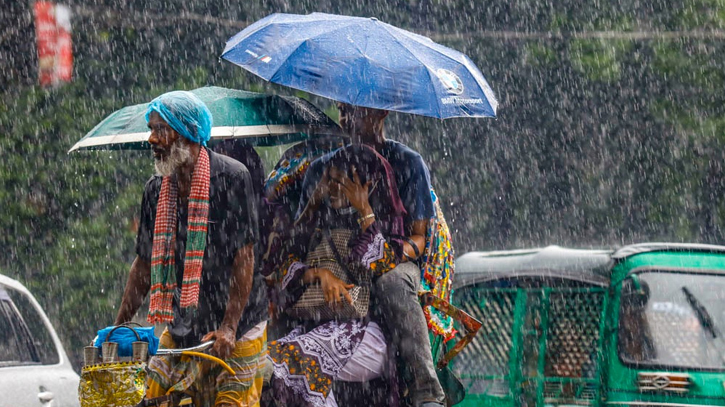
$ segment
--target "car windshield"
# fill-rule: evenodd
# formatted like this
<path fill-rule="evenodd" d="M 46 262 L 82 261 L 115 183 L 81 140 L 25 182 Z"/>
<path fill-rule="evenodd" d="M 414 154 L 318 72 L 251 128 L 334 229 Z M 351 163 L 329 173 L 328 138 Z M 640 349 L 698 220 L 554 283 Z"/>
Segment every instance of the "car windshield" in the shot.
<path fill-rule="evenodd" d="M 0 285 L 0 367 L 33 364 L 54 364 L 59 362 L 59 356 L 51 337 L 40 315 L 29 299 L 24 294 L 9 287 Z"/>
<path fill-rule="evenodd" d="M 709 274 L 690 274 L 670 272 L 651 271 L 638 274 L 634 279 L 627 279 L 622 286 L 619 333 L 619 351 L 623 360 L 630 363 L 677 368 L 725 370 L 725 341 L 722 335 L 725 324 L 725 276 Z"/>

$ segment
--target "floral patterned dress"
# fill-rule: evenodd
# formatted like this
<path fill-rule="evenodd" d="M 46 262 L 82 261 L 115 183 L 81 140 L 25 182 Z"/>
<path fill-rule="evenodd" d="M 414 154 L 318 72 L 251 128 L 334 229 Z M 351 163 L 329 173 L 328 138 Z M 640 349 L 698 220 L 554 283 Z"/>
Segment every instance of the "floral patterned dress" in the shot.
<path fill-rule="evenodd" d="M 403 261 L 403 219 L 405 211 L 398 195 L 392 169 L 385 159 L 368 147 L 346 147 L 337 151 L 328 164 L 337 166 L 341 160 L 355 163 L 361 178 L 380 180 L 379 186 L 368 195 L 377 219 L 363 231 L 359 227 L 357 213 L 347 214 L 342 211 L 321 208 L 315 220 L 305 224 L 292 226 L 292 222 L 278 222 L 277 233 L 270 239 L 262 273 L 275 288 L 271 296 L 275 304 L 275 314 L 280 313 L 297 301 L 306 288 L 301 279 L 309 267 L 305 262 L 313 244 L 315 231 L 323 227 L 330 229 L 343 228 L 354 232 L 348 243 L 349 251 L 348 264 L 357 264 L 368 270 L 373 279 L 393 269 Z M 388 358 L 384 336 L 377 323 L 366 320 L 329 321 L 308 329 L 299 326 L 282 338 L 268 342 L 269 354 L 274 370 L 270 383 L 273 397 L 279 406 L 338 406 L 331 387 L 335 381 L 365 381 L 381 376 L 383 371 L 395 373 L 389 365 L 394 358 Z"/>
<path fill-rule="evenodd" d="M 278 405 L 293 406 L 318 406 L 332 407 L 338 406 L 331 388 L 335 380 L 356 381 L 366 381 L 381 376 L 388 362 L 385 340 L 380 328 L 375 322 L 359 320 L 339 321 L 332 320 L 309 330 L 300 325 L 284 337 L 268 343 L 269 357 L 274 368 L 271 384 L 273 395 Z M 349 261 L 358 262 L 367 267 L 373 275 L 379 275 L 393 269 L 399 261 L 399 242 L 387 241 L 374 222 L 367 230 L 353 238 Z M 301 283 L 301 278 L 308 266 L 296 257 L 291 257 L 292 261 L 286 262 L 281 269 L 281 285 L 285 290 Z"/>

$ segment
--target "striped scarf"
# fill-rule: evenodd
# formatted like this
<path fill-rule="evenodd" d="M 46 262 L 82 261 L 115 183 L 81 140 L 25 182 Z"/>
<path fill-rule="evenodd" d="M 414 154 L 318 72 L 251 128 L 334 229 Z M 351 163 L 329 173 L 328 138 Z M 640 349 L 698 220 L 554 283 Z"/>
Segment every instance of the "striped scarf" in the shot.
<path fill-rule="evenodd" d="M 153 240 L 151 264 L 151 293 L 149 310 L 147 321 L 153 324 L 173 321 L 174 316 L 172 303 L 176 285 L 175 244 L 177 221 L 177 183 L 172 181 L 170 177 L 163 177 L 158 201 Z M 190 195 L 188 202 L 188 224 L 186 250 L 180 304 L 181 308 L 197 307 L 203 259 L 206 246 L 209 206 L 210 171 L 209 158 L 206 149 L 201 148 L 192 178 Z"/>

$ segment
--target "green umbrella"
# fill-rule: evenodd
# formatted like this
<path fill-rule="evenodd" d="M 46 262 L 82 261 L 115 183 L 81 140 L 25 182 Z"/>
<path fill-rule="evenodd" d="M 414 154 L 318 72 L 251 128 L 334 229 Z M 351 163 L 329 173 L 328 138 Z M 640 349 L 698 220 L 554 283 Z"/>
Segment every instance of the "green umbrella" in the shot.
<path fill-rule="evenodd" d="M 204 87 L 190 91 L 206 103 L 213 116 L 213 123 L 210 144 L 217 140 L 233 138 L 249 138 L 255 145 L 266 146 L 290 143 L 332 134 L 339 135 L 340 130 L 337 124 L 319 109 L 307 101 L 300 98 L 257 93 L 217 87 Z M 69 151 L 88 149 L 149 149 L 148 138 L 150 134 L 145 118 L 148 103 L 126 107 L 114 112 L 101 122 L 73 146 Z"/>

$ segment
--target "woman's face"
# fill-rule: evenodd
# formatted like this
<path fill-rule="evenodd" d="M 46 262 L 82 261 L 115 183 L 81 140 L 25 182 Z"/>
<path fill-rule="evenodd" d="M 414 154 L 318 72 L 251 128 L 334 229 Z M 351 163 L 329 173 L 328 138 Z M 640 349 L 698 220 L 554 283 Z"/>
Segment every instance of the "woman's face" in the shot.
<path fill-rule="evenodd" d="M 329 171 L 329 204 L 332 209 L 340 209 L 349 207 L 350 203 L 342 190 L 341 183 L 347 176 L 345 172 L 333 166 Z"/>

